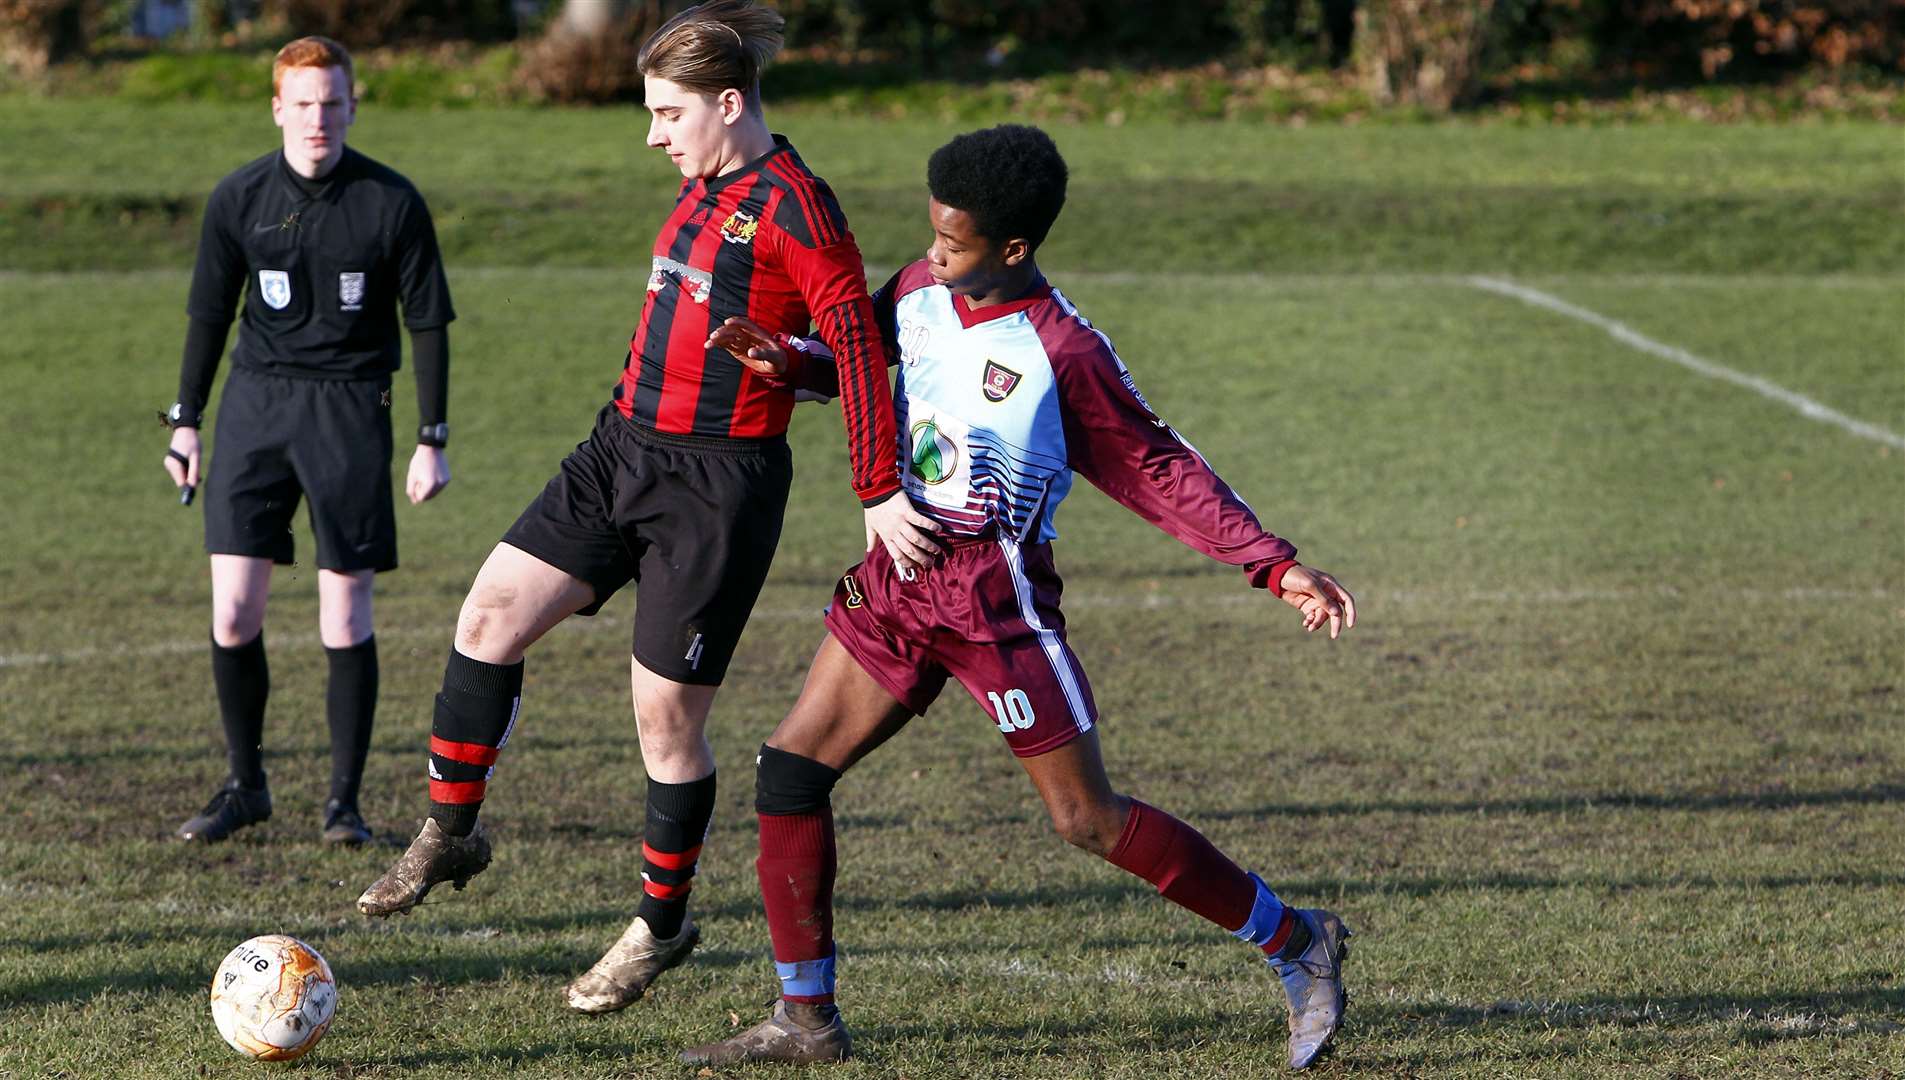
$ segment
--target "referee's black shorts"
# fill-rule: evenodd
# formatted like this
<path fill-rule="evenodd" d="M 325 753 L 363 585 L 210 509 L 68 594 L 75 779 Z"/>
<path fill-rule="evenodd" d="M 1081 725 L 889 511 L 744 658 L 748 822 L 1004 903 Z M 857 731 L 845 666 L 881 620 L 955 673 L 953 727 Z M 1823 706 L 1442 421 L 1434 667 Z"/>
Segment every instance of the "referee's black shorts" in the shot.
<path fill-rule="evenodd" d="M 721 682 L 770 567 L 777 546 L 792 477 L 791 453 L 783 437 L 763 440 L 705 438 L 662 433 L 626 420 L 612 403 L 602 409 L 592 434 L 563 461 L 558 473 L 502 537 L 504 542 L 592 585 L 595 600 L 578 614 L 593 615 L 620 586 L 635 580 L 638 591 L 632 655 L 652 672 L 681 683 L 716 686 Z"/>
<path fill-rule="evenodd" d="M 341 571 L 388 570 L 399 565 L 391 479 L 392 435 L 388 404 L 389 378 L 345 381 L 291 378 L 235 367 L 226 381 L 217 414 L 205 492 L 206 549 L 209 553 L 262 557 L 284 565 L 295 560 L 291 523 L 301 498 L 308 500 L 319 568 Z"/>

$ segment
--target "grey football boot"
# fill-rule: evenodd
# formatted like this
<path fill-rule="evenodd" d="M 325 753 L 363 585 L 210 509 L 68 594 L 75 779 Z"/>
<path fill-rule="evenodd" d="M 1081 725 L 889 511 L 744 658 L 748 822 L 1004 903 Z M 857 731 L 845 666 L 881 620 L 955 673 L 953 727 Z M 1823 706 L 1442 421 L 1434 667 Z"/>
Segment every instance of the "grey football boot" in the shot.
<path fill-rule="evenodd" d="M 272 814 L 272 802 L 267 785 L 252 789 L 241 786 L 236 778 L 228 777 L 202 811 L 182 824 L 175 833 L 180 839 L 207 843 L 225 840 L 239 829 L 268 820 Z"/>
<path fill-rule="evenodd" d="M 381 917 L 407 912 L 421 901 L 435 885 L 448 881 L 461 891 L 471 878 L 486 868 L 491 860 L 491 846 L 480 821 L 467 837 L 455 837 L 447 834 L 434 819 L 430 819 L 407 850 L 385 874 L 364 891 L 357 901 L 357 909 L 366 916 Z"/>
<path fill-rule="evenodd" d="M 776 1062 L 802 1064 L 845 1061 L 851 1054 L 851 1037 L 836 1007 L 796 1004 L 790 1007 L 784 1000 L 778 1002 L 767 1020 L 728 1039 L 685 1050 L 679 1056 L 683 1063 L 693 1065 L 720 1065 L 753 1062 Z"/>
<path fill-rule="evenodd" d="M 1330 1046 L 1342 1023 L 1348 999 L 1341 978 L 1342 965 L 1349 952 L 1347 941 L 1353 934 L 1334 913 L 1320 909 L 1299 909 L 1294 914 L 1306 923 L 1312 940 L 1299 957 L 1271 960 L 1271 966 L 1277 971 L 1289 1000 L 1290 1068 L 1301 1071 L 1317 1060 Z"/>
<path fill-rule="evenodd" d="M 568 985 L 565 992 L 569 1008 L 588 1014 L 602 1014 L 622 1009 L 639 1000 L 646 990 L 661 973 L 683 962 L 696 946 L 700 934 L 692 920 L 685 918 L 678 934 L 673 939 L 659 940 L 644 919 L 638 914 L 621 936 L 591 968 Z"/>

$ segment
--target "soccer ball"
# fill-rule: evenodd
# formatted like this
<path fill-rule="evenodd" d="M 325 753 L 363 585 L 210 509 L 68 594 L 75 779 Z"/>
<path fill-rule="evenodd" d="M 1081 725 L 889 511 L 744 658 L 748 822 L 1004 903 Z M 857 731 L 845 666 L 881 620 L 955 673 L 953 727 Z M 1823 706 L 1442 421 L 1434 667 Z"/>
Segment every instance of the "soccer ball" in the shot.
<path fill-rule="evenodd" d="M 240 1053 L 259 1061 L 283 1061 L 298 1058 L 317 1044 L 331 1024 L 336 1004 L 336 984 L 327 963 L 313 948 L 290 936 L 265 935 L 249 939 L 232 950 L 219 966 L 212 982 L 210 1001 L 214 1021 L 222 1038 Z"/>

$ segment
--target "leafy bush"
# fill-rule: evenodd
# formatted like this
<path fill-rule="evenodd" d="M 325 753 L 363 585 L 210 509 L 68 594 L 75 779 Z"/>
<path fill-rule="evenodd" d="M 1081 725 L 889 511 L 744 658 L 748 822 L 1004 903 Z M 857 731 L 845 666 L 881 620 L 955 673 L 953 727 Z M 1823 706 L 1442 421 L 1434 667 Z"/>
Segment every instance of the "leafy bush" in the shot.
<path fill-rule="evenodd" d="M 442 41 L 449 40 L 494 41 L 512 39 L 517 29 L 510 0 L 265 0 L 264 20 L 284 26 L 291 36 L 322 34 L 355 48 L 415 41 Z"/>
<path fill-rule="evenodd" d="M 1905 3 L 1900 0 L 1504 0 L 1499 38 L 1509 60 L 1551 64 L 1569 75 L 1634 79 L 1656 83 L 1681 83 L 1785 77 L 1803 69 L 1855 78 L 1863 72 L 1898 74 L 1905 71 Z"/>
<path fill-rule="evenodd" d="M 26 73 L 37 74 L 53 62 L 85 54 L 100 9 L 96 0 L 0 0 L 0 63 Z"/>
<path fill-rule="evenodd" d="M 1865 64 L 1897 72 L 1905 70 L 1905 4 L 1880 0 L 1616 0 L 1604 25 L 1604 56 L 1673 76 L 1698 75 L 1706 80 L 1724 74 L 1750 76 L 1788 72 L 1811 64 L 1834 70 Z"/>

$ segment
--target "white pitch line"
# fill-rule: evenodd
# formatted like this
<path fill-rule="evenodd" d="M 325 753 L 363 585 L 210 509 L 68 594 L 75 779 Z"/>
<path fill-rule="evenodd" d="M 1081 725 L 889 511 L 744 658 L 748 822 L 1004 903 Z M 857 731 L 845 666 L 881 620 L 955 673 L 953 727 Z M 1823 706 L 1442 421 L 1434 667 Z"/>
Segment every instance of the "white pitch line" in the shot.
<path fill-rule="evenodd" d="M 1781 590 L 1722 590 L 1717 593 L 1669 588 L 1653 589 L 1446 590 L 1396 589 L 1364 593 L 1359 603 L 1364 612 L 1386 605 L 1490 604 L 1556 606 L 1718 596 L 1721 600 L 1743 603 L 1837 603 L 1864 600 L 1886 602 L 1894 596 L 1893 591 L 1878 587 L 1863 589 L 1792 588 Z M 97 661 L 128 661 L 196 654 L 208 647 L 207 638 L 155 642 L 137 646 L 90 646 L 58 651 L 0 654 L 0 670 Z M 1242 590 L 1216 595 L 1164 593 L 1130 594 L 1076 594 L 1065 597 L 1065 608 L 1131 611 L 1195 607 L 1204 610 L 1270 604 L 1267 594 Z M 438 625 L 386 627 L 377 631 L 379 641 L 439 641 L 447 648 L 454 634 L 453 620 Z M 751 621 L 811 621 L 817 629 L 822 619 L 821 602 L 811 604 L 754 610 Z M 605 618 L 571 619 L 559 624 L 555 633 L 628 633 L 626 616 L 613 614 Z M 303 651 L 320 647 L 315 634 L 274 637 L 270 648 Z"/>
<path fill-rule="evenodd" d="M 1466 281 L 1476 288 L 1506 296 L 1596 326 L 1623 343 L 1707 377 L 1744 387 L 1789 407 L 1812 420 L 1833 425 L 1855 435 L 1899 449 L 1905 449 L 1905 436 L 1876 425 L 1846 416 L 1818 402 L 1758 376 L 1747 374 L 1699 357 L 1682 349 L 1655 341 L 1622 323 L 1544 292 L 1504 280 L 1482 276 L 1470 276 Z"/>

